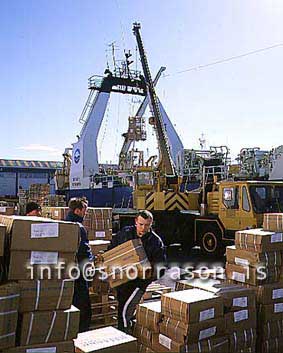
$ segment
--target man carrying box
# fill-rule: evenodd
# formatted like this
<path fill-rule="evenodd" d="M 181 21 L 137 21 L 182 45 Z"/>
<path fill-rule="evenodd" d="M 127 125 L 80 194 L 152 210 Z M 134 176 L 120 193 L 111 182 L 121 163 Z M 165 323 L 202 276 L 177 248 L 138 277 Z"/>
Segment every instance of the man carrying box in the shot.
<path fill-rule="evenodd" d="M 70 210 L 66 218 L 66 221 L 77 222 L 80 226 L 80 243 L 79 248 L 77 252 L 77 259 L 80 270 L 80 274 L 79 278 L 75 282 L 73 304 L 76 307 L 80 310 L 80 317 L 79 332 L 88 331 L 90 325 L 91 319 L 91 305 L 89 293 L 89 286 L 85 275 L 83 272 L 84 264 L 88 263 L 92 263 L 94 259 L 89 243 L 87 232 L 85 228 L 82 224 L 86 213 L 88 204 L 86 198 L 72 198 L 69 202 L 68 206 Z"/>
<path fill-rule="evenodd" d="M 166 257 L 165 248 L 162 240 L 157 234 L 153 232 L 151 228 L 153 220 L 153 216 L 149 211 L 146 210 L 140 211 L 135 219 L 135 225 L 126 227 L 121 230 L 112 241 L 111 248 L 115 247 L 130 240 L 137 239 L 141 239 L 146 255 L 152 266 L 152 272 L 149 278 L 137 278 L 121 285 L 117 287 L 118 311 L 118 328 L 123 331 L 129 332 L 131 325 L 131 320 L 134 314 L 136 308 L 146 290 L 147 286 L 159 276 L 163 275 L 165 271 L 164 269 L 158 272 L 157 265 L 162 266 L 166 261 Z"/>

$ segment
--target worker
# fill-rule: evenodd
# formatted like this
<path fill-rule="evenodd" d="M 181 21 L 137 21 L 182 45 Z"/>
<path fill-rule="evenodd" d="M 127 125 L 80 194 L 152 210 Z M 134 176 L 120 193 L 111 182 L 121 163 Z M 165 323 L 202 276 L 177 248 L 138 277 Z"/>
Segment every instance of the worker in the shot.
<path fill-rule="evenodd" d="M 38 203 L 34 202 L 28 202 L 26 206 L 26 216 L 41 216 L 42 208 L 41 210 L 41 206 Z"/>
<path fill-rule="evenodd" d="M 136 239 L 141 239 L 147 257 L 151 264 L 152 268 L 151 274 L 149 278 L 137 278 L 132 280 L 117 287 L 118 313 L 118 329 L 131 334 L 131 324 L 136 308 L 145 292 L 148 285 L 153 281 L 157 279 L 157 271 L 158 273 L 157 265 L 163 266 L 165 264 L 166 258 L 165 248 L 162 240 L 151 228 L 153 221 L 153 216 L 149 211 L 145 210 L 144 211 L 140 211 L 135 219 L 135 225 L 125 227 L 117 233 L 116 237 L 112 239 L 111 249 L 129 240 Z M 165 270 L 164 269 L 160 271 L 160 275 L 164 274 Z"/>
<path fill-rule="evenodd" d="M 89 282 L 84 272 L 85 264 L 93 264 L 94 258 L 89 243 L 87 231 L 83 225 L 84 218 L 87 211 L 88 203 L 85 198 L 71 198 L 68 204 L 69 211 L 67 216 L 65 220 L 78 223 L 80 227 L 80 242 L 79 247 L 77 253 L 77 261 L 79 266 L 80 272 L 79 278 L 75 280 L 74 292 L 73 301 L 73 305 L 79 309 L 80 313 L 79 332 L 84 332 L 89 330 L 91 319 L 91 306 L 89 292 Z"/>

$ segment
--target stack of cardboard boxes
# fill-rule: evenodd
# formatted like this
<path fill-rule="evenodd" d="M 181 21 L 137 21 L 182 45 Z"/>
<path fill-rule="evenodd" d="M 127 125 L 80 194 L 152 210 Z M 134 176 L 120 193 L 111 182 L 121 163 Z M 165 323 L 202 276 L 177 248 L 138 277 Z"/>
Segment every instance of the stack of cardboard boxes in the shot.
<path fill-rule="evenodd" d="M 283 341 L 281 337 L 282 332 L 278 328 L 282 321 L 283 317 L 283 285 L 281 278 L 283 238 L 279 228 L 270 226 L 274 224 L 270 220 L 274 215 L 265 215 L 266 221 L 264 225 L 264 229 L 255 229 L 236 232 L 235 239 L 235 246 L 227 247 L 226 256 L 227 258 L 226 271 L 227 278 L 232 282 L 241 283 L 254 289 L 257 295 L 257 313 L 258 318 L 257 331 L 257 347 L 253 345 L 253 352 L 281 352 L 283 348 Z M 241 341 L 246 342 L 249 340 L 254 342 L 254 334 L 251 330 L 249 337 L 242 337 Z M 249 310 L 249 315 L 253 307 L 251 306 Z M 239 343 L 239 339 L 236 340 L 235 345 Z M 254 310 L 253 316 L 256 310 Z"/>
<path fill-rule="evenodd" d="M 79 242 L 79 227 L 76 223 L 62 222 L 56 222 L 48 219 L 36 217 L 9 217 L 1 216 L 0 221 L 6 225 L 6 235 L 9 245 L 9 253 L 5 260 L 8 268 L 8 282 L 2 286 L 3 297 L 15 298 L 19 295 L 17 308 L 15 302 L 8 302 L 10 310 L 14 314 L 12 323 L 8 326 L 12 337 L 17 309 L 19 314 L 17 319 L 16 348 L 5 347 L 5 353 L 36 351 L 40 352 L 45 350 L 63 352 L 74 352 L 73 339 L 77 336 L 79 323 L 79 310 L 71 305 L 74 287 L 74 282 L 70 278 L 70 273 L 68 266 L 75 266 L 75 256 Z M 0 313 L 2 302 L 0 299 Z M 8 347 L 14 347 L 14 343 Z"/>
<path fill-rule="evenodd" d="M 2 350 L 6 351 L 9 347 L 14 347 L 16 342 L 16 332 L 18 316 L 19 301 L 20 297 L 19 290 L 18 286 L 14 283 L 9 283 L 11 284 L 0 285 L 0 351 Z"/>
<path fill-rule="evenodd" d="M 107 326 L 117 326 L 117 315 L 118 305 L 116 297 L 116 291 L 110 287 L 108 281 L 102 279 L 102 273 L 97 272 L 93 279 L 92 286 L 90 289 L 90 293 L 92 312 L 91 328 L 94 329 L 101 328 Z M 90 246 L 93 254 L 97 257 L 99 253 L 107 250 L 110 244 L 110 241 L 104 240 L 90 240 Z M 98 264 L 99 267 L 99 261 Z"/>
<path fill-rule="evenodd" d="M 50 194 L 50 185 L 48 184 L 31 184 L 29 188 L 28 197 L 28 202 L 32 202 L 31 201 L 39 203 L 41 206 L 42 204 L 43 206 L 45 197 Z"/>
<path fill-rule="evenodd" d="M 256 298 L 254 290 L 235 284 L 229 284 L 219 280 L 209 279 L 205 280 L 200 278 L 180 281 L 176 283 L 176 290 L 183 290 L 187 288 L 198 288 L 215 294 L 223 298 L 225 325 L 225 333 L 229 340 L 229 352 L 237 352 L 248 351 L 252 352 L 255 350 L 256 340 Z"/>
<path fill-rule="evenodd" d="M 280 267 L 281 271 L 280 280 L 275 283 L 261 286 L 257 289 L 258 305 L 258 312 L 259 322 L 258 329 L 260 337 L 258 344 L 258 352 L 261 348 L 261 353 L 278 353 L 283 351 L 283 340 L 282 336 L 283 330 L 283 278 L 282 263 Z M 273 241 L 273 245 L 277 244 L 276 246 L 276 250 L 281 250 L 281 257 L 283 254 L 283 213 L 279 214 L 265 214 L 264 217 L 263 227 L 266 231 L 273 232 L 273 239 L 271 235 Z M 279 262 L 278 258 L 272 262 L 280 263 Z"/>
<path fill-rule="evenodd" d="M 89 240 L 112 240 L 112 208 L 97 208 L 89 207 L 86 215 L 84 220 L 84 224 L 88 231 Z"/>
<path fill-rule="evenodd" d="M 98 208 L 88 207 L 83 223 L 87 230 L 88 234 L 89 240 L 97 240 L 112 241 L 112 208 Z M 64 220 L 66 217 L 69 211 L 68 207 L 43 207 L 43 216 L 56 220 Z"/>
<path fill-rule="evenodd" d="M 138 339 L 140 352 L 181 352 L 185 351 L 192 352 L 221 352 L 225 353 L 229 351 L 229 341 L 225 333 L 225 320 L 223 314 L 223 299 L 215 294 L 199 289 L 190 289 L 163 294 L 160 301 L 144 303 L 139 305 L 137 311 L 137 319 L 134 334 Z"/>
<path fill-rule="evenodd" d="M 44 200 L 43 205 L 43 206 L 48 207 L 65 207 L 66 205 L 65 196 L 63 195 L 47 195 Z"/>

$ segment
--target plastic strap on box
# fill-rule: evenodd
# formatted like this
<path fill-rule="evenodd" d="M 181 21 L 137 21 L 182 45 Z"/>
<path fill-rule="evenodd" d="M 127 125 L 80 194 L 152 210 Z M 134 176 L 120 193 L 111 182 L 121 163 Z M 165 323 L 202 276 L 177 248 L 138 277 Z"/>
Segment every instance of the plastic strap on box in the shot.
<path fill-rule="evenodd" d="M 245 345 L 249 344 L 248 343 L 248 338 L 247 331 L 245 330 L 243 331 L 245 340 Z"/>
<path fill-rule="evenodd" d="M 36 310 L 34 311 L 38 310 L 39 303 L 40 293 L 41 288 L 41 284 L 40 280 L 37 280 L 36 283 L 36 297 L 34 310 Z"/>
<path fill-rule="evenodd" d="M 175 336 L 177 339 L 177 332 L 179 325 L 181 321 L 178 320 L 176 325 L 175 328 Z"/>
<path fill-rule="evenodd" d="M 182 311 L 183 303 L 182 300 L 179 307 L 180 309 L 180 318 L 182 318 Z"/>
<path fill-rule="evenodd" d="M 65 280 L 62 280 L 60 291 L 59 298 L 58 296 L 58 301 L 56 307 L 57 311 L 60 307 L 61 303 L 64 290 Z"/>
<path fill-rule="evenodd" d="M 208 344 L 209 352 L 213 351 L 212 350 L 211 342 L 209 338 L 207 342 Z"/>
<path fill-rule="evenodd" d="M 20 294 L 13 294 L 11 295 L 0 297 L 0 302 L 2 300 L 6 300 L 15 298 L 20 296 Z"/>
<path fill-rule="evenodd" d="M 70 320 L 70 312 L 67 312 L 66 325 L 64 337 L 65 342 L 66 341 L 68 337 L 69 332 Z"/>
<path fill-rule="evenodd" d="M 235 332 L 233 333 L 234 341 L 234 350 L 237 351 L 237 332 Z"/>
<path fill-rule="evenodd" d="M 47 335 L 45 341 L 45 343 L 48 343 L 49 340 L 53 329 L 57 314 L 56 310 L 55 312 L 54 310 L 53 315 L 50 327 Z"/>
<path fill-rule="evenodd" d="M 35 313 L 31 312 L 31 315 L 29 328 L 27 337 L 26 341 L 26 345 L 29 345 L 30 341 L 31 334 L 32 332 L 34 318 L 34 314 Z"/>
<path fill-rule="evenodd" d="M 17 334 L 14 332 L 0 336 L 0 341 L 3 339 L 14 336 Z"/>

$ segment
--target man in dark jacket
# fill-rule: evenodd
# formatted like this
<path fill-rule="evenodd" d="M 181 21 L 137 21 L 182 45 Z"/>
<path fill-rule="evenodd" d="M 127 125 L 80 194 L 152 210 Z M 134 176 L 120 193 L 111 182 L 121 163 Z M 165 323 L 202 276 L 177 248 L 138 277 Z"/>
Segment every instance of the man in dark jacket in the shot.
<path fill-rule="evenodd" d="M 82 224 L 86 213 L 88 204 L 86 198 L 74 198 L 69 201 L 68 206 L 70 210 L 66 218 L 66 221 L 77 222 L 80 227 L 80 242 L 78 250 L 76 255 L 80 271 L 80 274 L 79 278 L 75 280 L 74 292 L 73 301 L 73 305 L 80 310 L 80 317 L 79 332 L 83 332 L 88 330 L 90 325 L 91 319 L 91 306 L 89 294 L 89 287 L 88 282 L 83 272 L 84 266 L 87 263 L 92 263 L 94 259 L 89 243 L 87 232 L 85 228 Z"/>
<path fill-rule="evenodd" d="M 118 328 L 126 332 L 130 332 L 131 328 L 131 319 L 132 319 L 137 306 L 146 290 L 147 286 L 153 281 L 157 279 L 158 271 L 158 266 L 164 266 L 166 259 L 165 247 L 160 237 L 155 233 L 151 229 L 153 218 L 152 214 L 148 211 L 140 211 L 135 220 L 135 225 L 126 227 L 121 230 L 112 241 L 111 248 L 113 248 L 129 240 L 140 238 L 148 259 L 150 262 L 153 269 L 150 278 L 137 278 L 117 287 L 118 311 Z M 165 270 L 161 270 L 159 275 L 163 275 Z"/>

